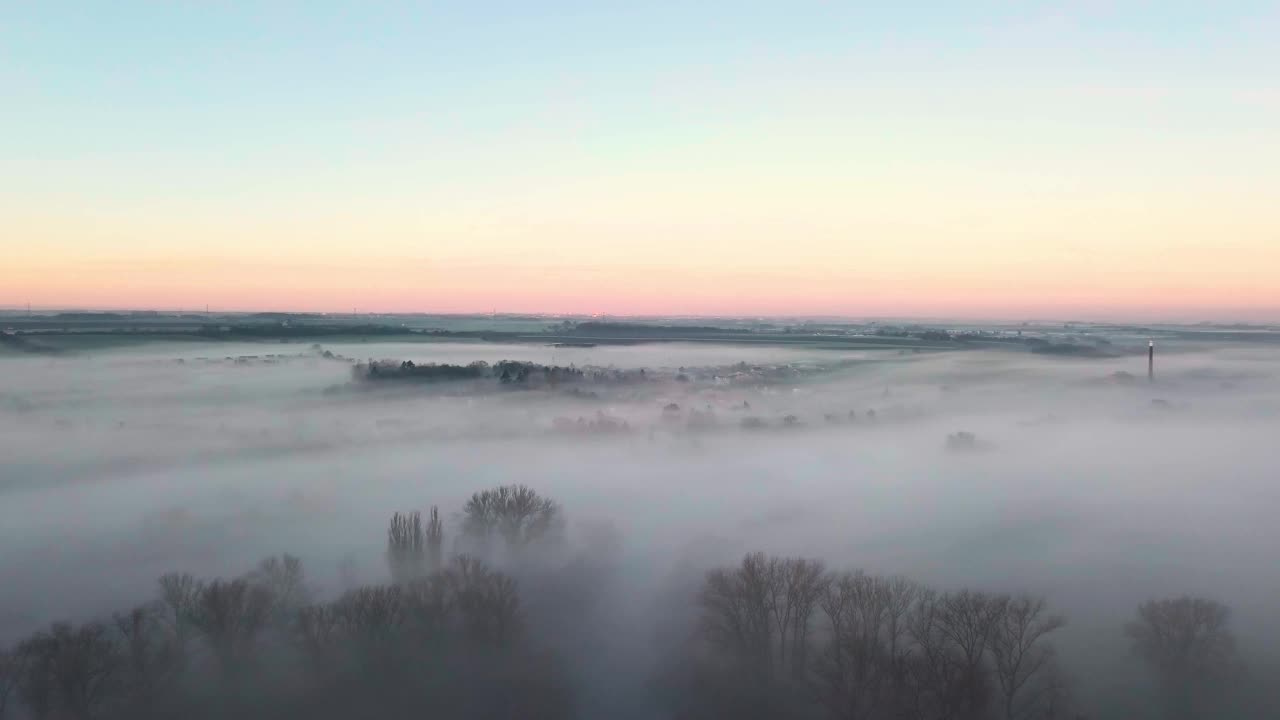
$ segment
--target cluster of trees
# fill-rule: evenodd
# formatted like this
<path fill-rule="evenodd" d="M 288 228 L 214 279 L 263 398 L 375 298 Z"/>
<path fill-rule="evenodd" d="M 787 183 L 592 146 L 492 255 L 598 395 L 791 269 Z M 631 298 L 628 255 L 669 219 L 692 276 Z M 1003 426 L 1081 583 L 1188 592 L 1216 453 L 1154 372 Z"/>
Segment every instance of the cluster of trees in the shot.
<path fill-rule="evenodd" d="M 392 515 L 385 539 L 389 583 L 351 587 L 326 602 L 317 598 L 298 559 L 288 555 L 265 559 L 252 572 L 230 579 L 199 579 L 181 572 L 162 576 L 154 599 L 128 611 L 81 624 L 55 623 L 0 653 L 0 716 L 42 720 L 111 718 L 334 717 L 568 718 L 576 714 L 572 684 L 562 659 L 538 644 L 515 576 L 497 568 L 528 569 L 531 549 L 545 555 L 562 536 L 564 514 L 557 503 L 520 484 L 475 492 L 464 505 L 450 552 L 438 508 Z M 752 553 L 739 564 L 706 572 L 696 599 L 696 630 L 654 674 L 655 705 L 674 718 L 828 718 L 832 720 L 1026 720 L 1078 717 L 1050 641 L 1066 622 L 1040 598 L 963 590 L 943 593 L 901 578 L 831 571 L 815 560 Z M 1153 669 L 1168 704 L 1162 718 L 1213 717 L 1217 690 L 1240 669 L 1225 607 L 1207 599 L 1183 597 L 1144 603 L 1125 630 L 1135 652 Z M 555 589 L 558 606 L 573 592 L 589 591 L 570 584 Z"/>
<path fill-rule="evenodd" d="M 572 333 L 593 337 L 600 336 L 635 338 L 644 338 L 676 336 L 699 336 L 731 333 L 744 331 L 718 327 L 683 325 L 659 325 L 639 323 L 588 321 L 575 323 L 567 321 L 551 328 L 551 332 Z"/>
<path fill-rule="evenodd" d="M 679 404 L 672 402 L 664 406 L 660 417 L 663 423 L 669 426 L 680 424 L 690 430 L 710 430 L 721 426 L 720 420 L 713 408 L 709 404 L 704 411 L 691 407 L 683 412 Z M 787 413 L 775 421 L 761 416 L 749 415 L 741 418 L 736 424 L 738 428 L 749 430 L 758 430 L 772 427 L 790 429 L 805 426 L 805 421 L 799 416 Z M 862 422 L 857 410 L 850 410 L 847 414 L 839 413 L 824 413 L 823 420 L 827 425 L 839 425 Z M 750 402 L 744 401 L 739 405 L 729 407 L 730 412 L 742 412 L 751 410 Z M 876 409 L 871 409 L 866 412 L 865 418 L 867 422 L 874 423 L 878 420 Z"/>
<path fill-rule="evenodd" d="M 645 369 L 583 368 L 549 365 L 527 362 L 504 360 L 492 365 L 482 360 L 463 365 L 429 363 L 417 364 L 412 361 L 372 360 L 353 366 L 353 378 L 358 381 L 382 381 L 386 380 L 437 381 L 492 379 L 504 384 L 525 387 L 540 387 L 583 382 L 619 384 L 638 383 L 652 379 Z"/>
<path fill-rule="evenodd" d="M 487 377 L 490 371 L 489 364 L 479 360 L 466 365 L 440 364 L 433 363 L 420 365 L 410 361 L 397 362 L 389 360 L 371 361 L 353 366 L 353 377 L 358 380 L 378 381 L 383 380 L 411 380 L 428 381 L 477 379 Z"/>
<path fill-rule="evenodd" d="M 902 578 L 872 576 L 857 572 L 830 572 L 816 560 L 770 557 L 758 552 L 746 556 L 739 566 L 710 571 L 700 595 L 700 633 L 668 689 L 681 718 L 742 717 L 799 717 L 865 720 L 884 718 L 961 720 L 1070 717 L 1064 685 L 1048 637 L 1066 623 L 1061 616 L 1050 612 L 1042 599 L 967 591 L 940 593 Z"/>
<path fill-rule="evenodd" d="M 553 421 L 553 427 L 557 432 L 587 435 L 609 435 L 629 432 L 631 428 L 627 421 L 609 416 L 598 410 L 594 417 L 579 416 L 575 419 L 564 417 L 556 417 Z"/>
<path fill-rule="evenodd" d="M 544 366 L 533 363 L 512 361 L 501 361 L 493 367 L 494 374 L 503 384 L 538 385 L 547 384 L 554 385 L 565 382 L 576 382 L 588 379 L 586 371 L 574 367 Z"/>
<path fill-rule="evenodd" d="M 1105 337 L 1079 336 L 1068 337 L 1059 342 L 1042 337 L 1011 335 L 996 331 L 972 330 L 950 330 L 935 328 L 896 327 L 881 327 L 874 332 L 877 337 L 912 338 L 928 342 L 965 344 L 971 342 L 1017 344 L 1026 345 L 1033 353 L 1082 357 L 1113 357 L 1119 354 Z"/>
<path fill-rule="evenodd" d="M 457 556 L 441 569 L 410 581 L 354 588 L 329 603 L 310 603 L 296 558 L 266 560 L 256 573 L 230 580 L 198 580 L 180 573 L 162 577 L 160 599 L 104 621 L 55 625 L 28 638 L 0 657 L 0 716 L 10 708 L 33 718 L 356 717 L 371 712 L 383 718 L 438 713 L 446 717 L 570 717 L 572 701 L 554 660 L 526 641 L 515 581 L 473 557 Z"/>
<path fill-rule="evenodd" d="M 940 592 L 902 578 L 829 571 L 818 560 L 773 557 L 753 552 L 737 566 L 709 571 L 698 599 L 699 623 L 696 637 L 664 675 L 661 686 L 675 718 L 829 718 L 833 720 L 1045 720 L 1086 717 L 1074 705 L 1050 638 L 1067 623 L 1042 598 L 971 591 Z M 1145 602 L 1126 629 L 1134 651 L 1157 673 L 1163 692 L 1162 718 L 1213 718 L 1219 690 L 1240 669 L 1224 606 L 1203 598 L 1183 597 Z"/>
<path fill-rule="evenodd" d="M 1228 628 L 1229 610 L 1221 604 L 1204 598 L 1182 596 L 1161 600 L 1151 600 L 1139 606 L 1135 619 L 1124 627 L 1136 655 L 1144 660 L 1155 673 L 1164 697 L 1166 717 L 1176 719 L 1206 718 L 1215 716 L 1215 708 L 1222 702 L 1222 694 L 1234 680 L 1242 676 L 1244 668 L 1237 654 L 1235 640 Z"/>
<path fill-rule="evenodd" d="M 420 512 L 394 514 L 388 527 L 386 558 L 392 582 L 353 588 L 328 602 L 316 602 L 299 559 L 288 555 L 265 559 L 251 573 L 231 579 L 199 579 L 181 572 L 161 577 L 156 599 L 113 617 L 79 624 L 57 623 L 0 652 L 0 715 L 35 719 L 257 717 L 390 717 L 561 718 L 573 715 L 572 698 L 558 661 L 529 641 L 516 580 L 473 555 L 444 556 L 444 532 L 438 509 L 433 507 L 424 523 Z M 472 548 L 504 545 L 508 553 L 555 536 L 560 526 L 558 505 L 523 486 L 506 486 L 476 493 L 463 508 L 462 542 Z"/>

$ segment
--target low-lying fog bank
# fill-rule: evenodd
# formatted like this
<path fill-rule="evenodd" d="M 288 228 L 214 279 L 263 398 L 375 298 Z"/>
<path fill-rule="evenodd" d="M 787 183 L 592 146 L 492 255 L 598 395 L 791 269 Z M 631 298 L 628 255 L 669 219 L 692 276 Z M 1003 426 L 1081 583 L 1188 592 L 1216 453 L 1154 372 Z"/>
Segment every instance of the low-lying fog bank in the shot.
<path fill-rule="evenodd" d="M 532 652 L 552 652 L 571 701 L 529 689 L 551 716 L 612 717 L 714 717 L 728 708 L 706 699 L 734 684 L 674 682 L 660 671 L 716 649 L 686 647 L 707 620 L 705 571 L 739 566 L 748 552 L 821 560 L 827 568 L 906 577 L 942 592 L 1033 593 L 1068 621 L 1051 635 L 1075 711 L 1096 718 L 1167 717 L 1158 680 L 1123 629 L 1144 601 L 1190 595 L 1227 606 L 1244 672 L 1207 717 L 1260 717 L 1277 710 L 1267 679 L 1280 677 L 1280 574 L 1276 571 L 1280 406 L 1280 357 L 1255 347 L 1196 345 L 1160 350 L 1156 382 L 1147 383 L 1145 357 L 1065 359 L 1004 351 L 920 352 L 688 345 L 580 348 L 450 343 L 391 344 L 148 346 L 79 356 L 4 359 L 0 389 L 0 648 L 60 620 L 91 621 L 156 597 L 158 577 L 174 570 L 202 578 L 241 576 L 265 556 L 290 553 L 300 558 L 314 602 L 332 602 L 354 587 L 392 582 L 385 555 L 390 514 L 440 507 L 447 552 L 463 549 L 465 502 L 477 491 L 518 482 L 559 503 L 564 542 L 518 562 L 500 554 L 486 560 L 516 579 Z M 551 366 L 646 372 L 642 381 L 624 372 L 581 383 L 363 382 L 347 358 L 457 364 L 511 360 Z M 881 710 L 823 714 L 816 699 L 791 698 L 817 717 L 881 717 Z M 814 611 L 815 654 L 824 626 Z M 972 708 L 942 717 L 988 717 Z M 984 713 L 1006 717 L 994 699 Z"/>

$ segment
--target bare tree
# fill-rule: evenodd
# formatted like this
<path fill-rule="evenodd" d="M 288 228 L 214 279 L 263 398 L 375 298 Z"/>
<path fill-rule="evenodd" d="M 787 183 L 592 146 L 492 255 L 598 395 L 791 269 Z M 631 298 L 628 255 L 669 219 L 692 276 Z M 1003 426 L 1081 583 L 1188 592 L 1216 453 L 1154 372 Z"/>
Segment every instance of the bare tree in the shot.
<path fill-rule="evenodd" d="M 265 591 L 270 597 L 272 618 L 280 626 L 287 626 L 299 609 L 308 604 L 310 593 L 305 581 L 305 576 L 300 558 L 287 554 L 265 558 L 254 571 L 249 574 L 247 578 L 251 583 Z"/>
<path fill-rule="evenodd" d="M 829 638 L 816 664 L 815 677 L 821 700 L 831 716 L 843 720 L 857 720 L 871 716 L 882 695 L 884 679 L 881 673 L 886 666 L 878 639 L 879 619 L 874 609 L 862 607 L 866 577 L 860 573 L 847 573 L 832 579 L 822 596 L 819 606 L 827 621 Z M 864 626 L 868 615 L 873 615 L 874 630 Z"/>
<path fill-rule="evenodd" d="M 203 585 L 195 600 L 190 619 L 191 626 L 204 638 L 218 660 L 225 677 L 235 676 L 252 658 L 254 642 L 269 620 L 272 608 L 272 596 L 263 588 L 242 578 L 230 581 L 216 580 Z"/>
<path fill-rule="evenodd" d="M 1211 693 L 1240 669 L 1234 638 L 1228 628 L 1229 610 L 1225 605 L 1203 598 L 1182 596 L 1175 598 L 1148 601 L 1139 606 L 1136 619 L 1124 626 L 1134 651 L 1154 669 L 1164 686 L 1173 717 L 1199 717 Z"/>
<path fill-rule="evenodd" d="M 438 507 L 433 505 L 430 509 L 426 532 L 426 540 L 429 568 L 432 573 L 443 569 L 443 550 L 444 542 L 443 525 L 440 519 Z"/>
<path fill-rule="evenodd" d="M 451 598 L 452 607 L 456 608 L 464 633 L 473 641 L 500 646 L 507 646 L 518 637 L 523 627 L 515 581 L 504 574 L 489 570 L 480 560 L 466 556 L 458 556 L 443 576 Z"/>
<path fill-rule="evenodd" d="M 185 573 L 169 573 L 159 579 L 162 600 L 175 616 L 185 617 L 189 616 L 203 585 L 190 575 Z"/>
<path fill-rule="evenodd" d="M 405 583 L 422 576 L 425 570 L 424 535 L 420 513 L 416 511 L 406 514 L 394 513 L 388 528 L 386 557 L 394 583 Z"/>
<path fill-rule="evenodd" d="M 332 605 L 336 621 L 362 662 L 376 668 L 391 668 L 401 663 L 398 647 L 405 619 L 404 587 L 399 585 L 385 586 L 366 586 L 347 592 Z"/>
<path fill-rule="evenodd" d="M 161 601 L 166 611 L 163 619 L 169 624 L 174 641 L 175 653 L 173 660 L 178 666 L 184 666 L 187 659 L 187 648 L 192 632 L 192 618 L 195 612 L 196 602 L 203 588 L 203 584 L 187 573 L 169 573 L 159 579 Z"/>
<path fill-rule="evenodd" d="M 65 623 L 56 623 L 47 631 L 39 633 L 20 644 L 18 651 L 23 655 L 24 668 L 18 690 L 23 702 L 36 718 L 52 717 L 53 713 L 79 719 L 92 718 L 110 698 L 111 683 L 120 668 L 120 654 L 105 625 L 98 623 L 88 623 L 77 628 Z"/>
<path fill-rule="evenodd" d="M 917 650 L 911 662 L 916 717 L 933 716 L 957 720 L 975 720 L 987 714 L 992 699 L 991 672 L 986 658 L 999 621 L 1008 603 L 1008 598 L 965 590 L 939 595 L 929 592 L 922 593 L 909 621 L 909 634 Z"/>
<path fill-rule="evenodd" d="M 745 557 L 740 567 L 735 569 L 718 569 L 709 571 L 698 602 L 702 610 L 702 628 L 713 647 L 753 673 L 768 677 L 772 662 L 771 650 L 773 635 L 769 588 L 768 562 L 763 553 L 752 553 Z"/>
<path fill-rule="evenodd" d="M 345 593 L 333 606 L 346 626 L 357 629 L 367 629 L 371 632 L 383 632 L 397 627 L 403 622 L 403 590 L 398 586 L 367 586 Z"/>
<path fill-rule="evenodd" d="M 813 561 L 772 557 L 759 552 L 747 554 L 738 565 L 708 570 L 697 598 L 697 630 L 658 681 L 667 688 L 674 718 L 733 717 L 742 719 L 809 716 L 815 710 L 804 675 L 810 662 L 811 621 L 826 579 L 820 565 Z"/>
<path fill-rule="evenodd" d="M 510 647 L 521 637 L 522 619 L 514 580 L 491 570 L 474 558 L 461 556 L 443 571 L 402 584 L 363 587 L 350 591 L 329 605 L 305 607 L 298 612 L 294 640 L 313 668 L 324 678 L 351 661 L 354 667 L 384 678 L 409 671 L 427 658 L 442 658 L 465 647 L 493 649 Z"/>
<path fill-rule="evenodd" d="M 343 639 L 342 632 L 341 619 L 334 606 L 327 604 L 320 604 L 301 607 L 296 613 L 294 640 L 304 659 L 323 680 L 327 680 L 336 669 Z"/>
<path fill-rule="evenodd" d="M 780 631 L 778 652 L 794 681 L 804 680 L 810 655 L 809 644 L 812 618 L 829 580 L 821 562 L 802 558 L 787 558 L 778 562 L 776 572 L 780 575 L 778 584 L 781 591 L 773 603 L 775 622 Z"/>
<path fill-rule="evenodd" d="M 711 643 L 742 667 L 763 678 L 784 677 L 797 680 L 803 676 L 810 653 L 809 642 L 812 617 L 828 581 L 820 562 L 798 558 L 770 558 L 759 552 L 746 555 L 740 566 L 733 569 L 717 569 L 708 573 L 699 600 L 702 611 L 702 627 Z"/>
<path fill-rule="evenodd" d="M 833 579 L 825 589 L 820 605 L 828 624 L 827 643 L 819 656 L 815 676 L 822 701 L 832 716 L 848 720 L 864 718 L 900 716 L 905 703 L 906 658 L 909 651 L 905 646 L 905 620 L 919 588 L 904 579 L 867 576 L 859 572 L 844 574 Z"/>
<path fill-rule="evenodd" d="M 1006 720 L 1045 717 L 1057 699 L 1056 694 L 1057 685 L 1052 682 L 1053 649 L 1046 640 L 1046 636 L 1066 625 L 1062 615 L 1048 613 L 1044 599 L 1022 595 L 1007 602 L 991 640 L 991 649 L 994 657 L 995 673 L 1000 693 L 1002 717 Z"/>
<path fill-rule="evenodd" d="M 894 717 L 902 717 L 908 707 L 912 689 L 910 685 L 910 667 L 915 651 L 909 644 L 908 621 L 911 613 L 923 593 L 922 587 L 903 577 L 892 577 L 881 581 L 886 601 L 884 606 L 883 629 L 891 674 L 890 714 Z"/>
<path fill-rule="evenodd" d="M 136 607 L 128 612 L 114 615 L 114 625 L 121 639 L 124 668 L 124 688 L 136 712 L 146 712 L 175 680 L 181 669 L 176 657 L 180 651 L 173 633 L 164 623 L 165 608 L 159 603 Z"/>
<path fill-rule="evenodd" d="M 23 670 L 22 656 L 15 652 L 0 650 L 0 720 L 5 716 L 8 705 L 8 701 L 17 685 Z"/>
<path fill-rule="evenodd" d="M 12 652 L 16 671 L 14 679 L 14 688 L 21 703 L 36 720 L 48 718 L 55 708 L 55 691 L 53 673 L 53 652 L 50 639 L 45 634 L 38 634 L 19 643 Z"/>
<path fill-rule="evenodd" d="M 403 603 L 406 625 L 418 642 L 431 642 L 437 640 L 449 630 L 450 619 L 457 608 L 457 599 L 452 595 L 449 578 L 445 572 L 439 572 L 404 586 Z"/>
<path fill-rule="evenodd" d="M 554 501 L 540 496 L 533 490 L 523 485 L 509 485 L 474 493 L 463 509 L 463 532 L 484 544 L 496 533 L 504 540 L 509 551 L 516 551 L 533 542 L 551 537 L 560 529 L 560 508 Z"/>
<path fill-rule="evenodd" d="M 958 696 L 960 717 L 977 719 L 984 715 L 991 702 L 990 674 L 984 662 L 1008 602 L 1007 597 L 965 590 L 943 596 L 941 608 L 942 630 L 959 652 L 957 656 L 962 663 Z"/>

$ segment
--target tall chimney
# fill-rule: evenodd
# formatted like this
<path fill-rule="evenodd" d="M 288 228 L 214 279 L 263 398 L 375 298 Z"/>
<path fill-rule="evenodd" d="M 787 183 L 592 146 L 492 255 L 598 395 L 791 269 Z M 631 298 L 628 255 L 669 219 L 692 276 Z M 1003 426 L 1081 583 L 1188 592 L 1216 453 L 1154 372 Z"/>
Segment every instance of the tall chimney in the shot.
<path fill-rule="evenodd" d="M 1148 352 L 1148 382 L 1154 382 L 1154 341 L 1149 339 Z"/>

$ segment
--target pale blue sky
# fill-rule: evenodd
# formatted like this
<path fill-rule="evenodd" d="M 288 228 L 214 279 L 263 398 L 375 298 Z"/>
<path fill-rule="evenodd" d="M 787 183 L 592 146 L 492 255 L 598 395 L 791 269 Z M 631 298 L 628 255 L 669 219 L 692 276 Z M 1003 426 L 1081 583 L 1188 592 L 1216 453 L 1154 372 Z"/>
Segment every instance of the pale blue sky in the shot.
<path fill-rule="evenodd" d="M 854 132 L 886 116 L 930 122 L 931 111 L 960 123 L 996 121 L 1017 130 L 1024 120 L 1018 108 L 985 106 L 989 94 L 1057 89 L 1143 95 L 1172 112 L 1164 129 L 1250 132 L 1273 129 L 1280 49 L 1277 3 L 1136 2 L 980 3 L 703 2 L 688 3 L 526 2 L 480 3 L 56 3 L 6 3 L 0 13 L 5 111 L 0 119 L 11 161 L 42 179 L 41 165 L 70 163 L 129 176 L 185 160 L 209 165 L 204 170 L 236 177 L 281 171 L 272 162 L 357 162 L 404 145 L 486 143 L 493 135 L 515 133 L 550 144 L 586 142 L 601 153 L 631 155 L 635 144 L 695 141 L 736 126 L 826 124 L 824 108 Z M 1038 126 L 1061 134 L 1065 143 L 1123 122 L 1105 111 L 1126 106 L 1124 96 L 1088 107 L 1069 95 L 1047 107 L 1065 116 L 1037 118 Z M 886 107 L 858 107 L 858 96 L 894 101 Z"/>
<path fill-rule="evenodd" d="M 456 227 L 497 228 L 484 240 L 504 248 L 535 241 L 554 255 L 580 257 L 580 246 L 561 243 L 558 223 L 585 205 L 642 223 L 664 217 L 663 231 L 685 245 L 704 236 L 705 224 L 738 206 L 769 209 L 772 223 L 833 188 L 859 194 L 882 186 L 884 206 L 909 206 L 914 189 L 927 212 L 931 196 L 995 186 L 1014 212 L 1030 213 L 1027 198 L 1086 193 L 1078 212 L 1090 212 L 1114 193 L 1142 188 L 1175 205 L 1206 192 L 1223 212 L 1250 215 L 1272 200 L 1280 154 L 1280 10 L 1274 2 L 843 3 L 837 2 L 457 3 L 3 3 L 0 7 L 0 137 L 5 137 L 0 210 L 22 217 L 0 235 L 32 235 L 66 253 L 110 244 L 126 255 L 176 243 L 175 218 L 186 217 L 210 256 L 235 255 L 269 237 L 312 247 L 342 241 L 286 225 L 279 218 L 342 211 L 386 229 L 388 245 L 408 244 L 406 227 L 418 228 L 420 242 L 450 245 Z M 853 226 L 834 197 L 817 200 L 811 214 L 832 226 Z M 719 186 L 724 196 L 704 198 L 705 218 L 682 206 L 676 189 L 713 194 Z M 225 239 L 198 231 L 225 217 L 248 218 Z M 95 238 L 62 223 L 77 218 L 111 233 Z M 813 239 L 815 257 L 836 240 Z"/>

